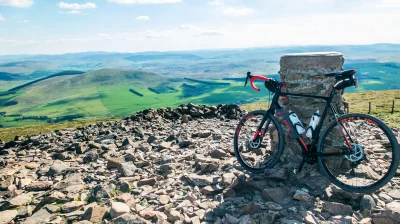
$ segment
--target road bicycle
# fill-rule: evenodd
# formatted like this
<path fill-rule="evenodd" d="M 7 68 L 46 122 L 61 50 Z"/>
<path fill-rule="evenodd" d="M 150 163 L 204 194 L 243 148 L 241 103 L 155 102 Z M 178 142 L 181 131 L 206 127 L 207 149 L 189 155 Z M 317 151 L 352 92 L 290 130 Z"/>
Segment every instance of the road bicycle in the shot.
<path fill-rule="evenodd" d="M 377 118 L 366 114 L 357 113 L 343 114 L 339 115 L 333 101 L 334 96 L 340 91 L 347 87 L 358 86 L 358 80 L 355 76 L 356 70 L 346 70 L 341 72 L 325 74 L 324 76 L 336 78 L 329 96 L 323 96 L 302 94 L 286 93 L 281 91 L 282 87 L 287 87 L 286 82 L 280 82 L 272 78 L 251 75 L 248 71 L 245 83 L 246 87 L 249 78 L 251 87 L 256 91 L 261 91 L 254 84 L 255 79 L 264 81 L 265 87 L 274 94 L 268 110 L 259 110 L 250 112 L 243 116 L 238 125 L 234 137 L 234 151 L 240 165 L 248 171 L 261 174 L 265 169 L 272 168 L 279 162 L 284 149 L 284 133 L 279 118 L 296 140 L 302 149 L 302 160 L 297 168 L 292 171 L 296 174 L 300 173 L 305 163 L 313 164 L 318 162 L 323 175 L 327 176 L 331 182 L 346 191 L 360 193 L 366 193 L 375 191 L 388 183 L 395 174 L 398 166 L 399 154 L 399 145 L 395 136 L 389 127 Z M 312 138 L 304 140 L 290 120 L 278 102 L 279 97 L 312 98 L 326 101 L 320 120 L 314 131 L 312 128 Z M 320 134 L 329 109 L 332 113 L 333 120 L 326 125 Z M 307 140 L 311 144 L 305 144 Z"/>

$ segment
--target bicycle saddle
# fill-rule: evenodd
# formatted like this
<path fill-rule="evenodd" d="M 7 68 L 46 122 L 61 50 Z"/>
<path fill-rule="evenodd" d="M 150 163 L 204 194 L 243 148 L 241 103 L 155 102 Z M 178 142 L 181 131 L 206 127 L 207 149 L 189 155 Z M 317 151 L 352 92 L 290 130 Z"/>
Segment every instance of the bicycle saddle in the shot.
<path fill-rule="evenodd" d="M 324 75 L 328 77 L 329 77 L 333 76 L 337 78 L 339 78 L 345 76 L 350 76 L 354 74 L 355 72 L 356 74 L 356 70 L 352 69 L 351 70 L 347 70 L 334 73 L 329 73 Z"/>

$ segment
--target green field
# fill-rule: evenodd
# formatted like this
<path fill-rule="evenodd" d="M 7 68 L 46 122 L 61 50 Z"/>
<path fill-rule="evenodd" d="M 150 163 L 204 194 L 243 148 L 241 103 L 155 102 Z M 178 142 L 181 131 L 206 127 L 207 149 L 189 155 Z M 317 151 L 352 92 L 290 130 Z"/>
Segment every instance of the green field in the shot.
<path fill-rule="evenodd" d="M 133 70 L 107 69 L 102 69 L 80 75 L 69 75 L 50 78 L 19 89 L 16 93 L 0 96 L 0 105 L 10 104 L 14 105 L 0 107 L 0 112 L 5 112 L 5 116 L 0 117 L 0 123 L 4 128 L 51 123 L 64 116 L 73 115 L 81 115 L 85 117 L 77 120 L 127 116 L 148 108 L 175 107 L 181 104 L 193 103 L 200 104 L 245 103 L 255 102 L 261 100 L 267 100 L 266 92 L 260 94 L 253 91 L 250 87 L 244 88 L 242 82 L 222 80 L 191 80 L 171 78 L 153 73 Z M 130 88 L 144 96 L 131 93 Z M 159 93 L 149 90 L 149 88 L 159 90 Z"/>
<path fill-rule="evenodd" d="M 56 55 L 16 55 L 0 56 L 0 127 L 13 127 L 51 123 L 63 120 L 76 120 L 104 118 L 129 115 L 146 108 L 172 107 L 190 102 L 197 104 L 245 104 L 268 100 L 268 91 L 255 92 L 248 86 L 243 88 L 245 73 L 250 70 L 254 75 L 262 75 L 279 79 L 279 60 L 282 55 L 289 53 L 336 51 L 342 52 L 345 58 L 344 69 L 356 69 L 360 84 L 358 89 L 352 88 L 346 89 L 346 93 L 367 91 L 400 89 L 400 44 L 377 44 L 376 45 L 312 46 L 275 47 L 221 50 L 205 50 L 185 52 L 147 52 L 131 53 L 87 52 Z M 14 88 L 14 92 L 7 91 Z"/>

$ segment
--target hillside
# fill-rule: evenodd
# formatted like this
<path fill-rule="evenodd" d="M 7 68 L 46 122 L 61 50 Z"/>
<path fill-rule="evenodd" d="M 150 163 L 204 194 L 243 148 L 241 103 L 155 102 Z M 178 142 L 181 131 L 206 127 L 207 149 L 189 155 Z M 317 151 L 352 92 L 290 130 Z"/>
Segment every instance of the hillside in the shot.
<path fill-rule="evenodd" d="M 61 76 L 56 74 L 12 89 L 13 94 L 0 95 L 0 111 L 7 115 L 0 118 L 0 124 L 4 127 L 10 127 L 31 125 L 75 119 L 88 119 L 125 116 L 147 108 L 174 107 L 184 103 L 210 104 L 252 102 L 262 99 L 266 100 L 266 96 L 260 96 L 249 88 L 243 88 L 242 80 L 234 81 L 185 79 L 173 78 L 143 71 L 116 69 L 102 69 L 78 75 L 67 73 Z"/>
<path fill-rule="evenodd" d="M 358 93 L 345 93 L 345 99 L 350 103 L 350 112 L 355 112 L 368 113 L 368 102 L 371 102 L 372 106 L 371 114 L 384 120 L 389 125 L 392 127 L 400 127 L 400 90 L 394 90 L 392 91 L 374 91 Z M 65 122 L 54 124 L 46 124 L 48 123 L 32 125 L 31 123 L 21 123 L 26 124 L 31 125 L 27 127 L 0 128 L 0 139 L 5 140 L 13 140 L 15 135 L 22 136 L 27 136 L 45 133 L 65 128 L 73 128 L 80 127 L 102 121 L 118 120 L 121 118 L 115 117 L 117 118 L 103 119 L 88 119 L 69 122 Z M 247 111 L 263 109 L 268 109 L 269 103 L 265 101 L 263 102 L 259 102 L 240 105 L 241 108 Z M 395 103 L 395 113 L 391 115 L 391 103 L 394 99 Z M 385 105 L 385 107 L 376 107 L 376 105 Z M 133 112 L 129 114 L 135 114 Z M 0 115 L 0 121 L 2 119 Z M 3 116 L 3 122 L 5 119 Z"/>

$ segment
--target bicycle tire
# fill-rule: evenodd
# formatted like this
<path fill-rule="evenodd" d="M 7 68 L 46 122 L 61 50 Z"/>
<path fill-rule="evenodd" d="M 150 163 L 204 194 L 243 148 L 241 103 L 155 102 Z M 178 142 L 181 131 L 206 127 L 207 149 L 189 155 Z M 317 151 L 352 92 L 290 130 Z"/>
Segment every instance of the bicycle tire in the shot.
<path fill-rule="evenodd" d="M 353 113 L 340 116 L 338 119 L 339 123 L 344 124 L 345 122 L 349 122 L 348 127 L 353 125 L 364 121 L 372 126 L 370 130 L 367 127 L 359 129 L 354 128 L 353 137 L 357 134 L 362 137 L 355 137 L 358 138 L 364 137 L 366 131 L 374 131 L 378 133 L 373 136 L 366 135 L 370 137 L 366 140 L 360 141 L 352 139 L 353 143 L 352 147 L 354 151 L 356 147 L 358 151 L 364 153 L 363 158 L 358 161 L 349 160 L 349 155 L 347 158 L 343 155 L 336 157 L 341 159 L 346 162 L 341 163 L 337 163 L 337 160 L 331 160 L 335 163 L 340 164 L 338 169 L 349 169 L 345 164 L 351 164 L 352 170 L 348 176 L 352 175 L 356 182 L 358 178 L 356 175 L 363 176 L 374 181 L 380 173 L 378 168 L 386 166 L 382 163 L 371 163 L 370 159 L 375 157 L 380 161 L 384 161 L 380 158 L 382 153 L 386 155 L 382 158 L 389 158 L 386 153 L 390 150 L 382 149 L 380 153 L 376 153 L 374 148 L 368 143 L 373 140 L 382 142 L 385 140 L 379 133 L 383 133 L 385 138 L 386 136 L 391 146 L 387 147 L 381 142 L 382 147 L 391 149 L 391 158 L 390 165 L 386 173 L 377 181 L 365 186 L 351 186 L 346 183 L 344 183 L 335 176 L 327 166 L 329 162 L 329 157 L 323 155 L 325 145 L 325 149 L 329 142 L 332 146 L 334 141 L 327 138 L 328 134 L 335 136 L 334 128 L 339 126 L 338 122 L 335 120 L 329 123 L 320 137 L 318 145 L 318 162 L 322 172 L 332 183 L 346 191 L 357 193 L 367 193 L 374 192 L 388 183 L 394 176 L 398 167 L 399 161 L 399 145 L 397 140 L 393 133 L 387 125 L 375 117 L 365 114 Z M 364 174 L 354 172 L 354 168 L 358 169 L 359 165 Z M 357 156 L 361 158 L 361 154 L 353 153 L 354 157 L 350 159 L 358 159 Z M 365 170 L 365 164 L 374 166 L 374 169 L 368 166 Z M 346 129 L 345 133 L 352 137 Z M 340 133 L 335 135 L 339 137 Z M 333 146 L 329 148 L 332 150 Z M 352 167 L 358 164 L 356 167 Z"/>
<path fill-rule="evenodd" d="M 284 141 L 284 137 L 282 128 L 277 118 L 272 114 L 264 110 L 253 111 L 248 113 L 242 118 L 237 126 L 235 133 L 234 140 L 234 149 L 235 155 L 238 161 L 242 167 L 249 171 L 253 173 L 261 173 L 267 168 L 271 168 L 275 166 L 278 162 L 283 152 Z M 275 154 L 272 159 L 268 161 L 268 164 L 264 167 L 255 168 L 248 165 L 243 159 L 241 155 L 238 137 L 245 126 L 246 122 L 253 117 L 257 116 L 269 116 L 266 121 L 267 123 L 269 119 L 275 127 L 278 135 L 277 149 L 275 149 Z M 263 127 L 266 124 L 264 122 Z M 271 145 L 271 151 L 273 151 Z M 268 134 L 270 133 L 265 132 Z M 270 159 L 272 158 L 267 158 Z"/>

